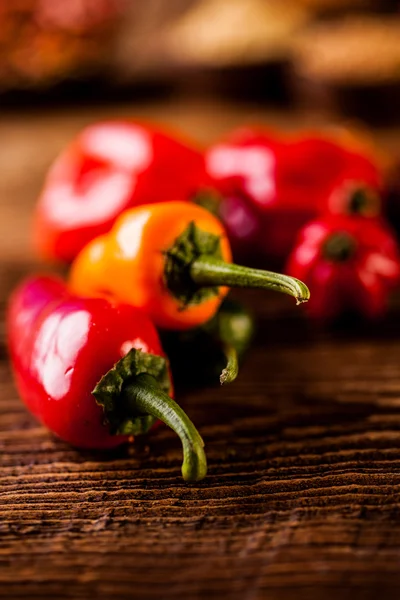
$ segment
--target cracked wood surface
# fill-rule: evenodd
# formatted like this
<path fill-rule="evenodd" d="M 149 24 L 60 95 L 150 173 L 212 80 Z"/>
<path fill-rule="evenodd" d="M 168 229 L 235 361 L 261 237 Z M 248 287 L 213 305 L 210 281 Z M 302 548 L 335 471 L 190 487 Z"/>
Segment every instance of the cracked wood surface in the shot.
<path fill-rule="evenodd" d="M 235 385 L 183 394 L 179 397 L 205 439 L 210 471 L 204 482 L 186 486 L 180 476 L 181 447 L 178 439 L 165 427 L 137 446 L 102 454 L 79 452 L 53 437 L 29 415 L 15 393 L 6 359 L 3 311 L 9 291 L 22 276 L 36 268 L 27 243 L 30 212 L 47 165 L 58 151 L 82 125 L 99 117 L 133 114 L 167 120 L 208 141 L 245 120 L 271 122 L 289 127 L 309 123 L 310 116 L 262 112 L 261 108 L 171 105 L 102 107 L 28 114 L 11 113 L 0 116 L 0 303 L 0 598 L 140 598 L 297 599 L 398 598 L 400 593 L 400 338 L 399 311 L 395 306 L 386 322 L 378 326 L 320 331 L 307 324 L 289 298 L 263 297 L 256 293 L 242 294 L 259 315 L 257 340 Z M 387 148 L 396 147 L 396 131 L 378 133 Z"/>

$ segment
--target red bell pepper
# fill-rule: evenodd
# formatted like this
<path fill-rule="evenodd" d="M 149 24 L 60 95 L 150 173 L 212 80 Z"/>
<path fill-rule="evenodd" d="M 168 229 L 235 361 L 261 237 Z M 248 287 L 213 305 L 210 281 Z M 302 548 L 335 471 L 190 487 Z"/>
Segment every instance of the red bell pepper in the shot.
<path fill-rule="evenodd" d="M 385 312 L 390 291 L 399 283 L 400 273 L 400 257 L 396 241 L 387 225 L 383 222 L 376 219 L 366 219 L 362 217 L 333 216 L 327 218 L 313 221 L 305 226 L 300 233 L 298 242 L 289 258 L 287 265 L 287 272 L 296 277 L 301 277 L 309 286 L 311 296 L 307 308 L 310 315 L 318 319 L 330 319 L 346 311 L 357 312 L 368 318 L 381 317 Z"/>
<path fill-rule="evenodd" d="M 59 437 L 77 447 L 101 449 L 110 448 L 127 441 L 133 435 L 146 433 L 160 418 L 181 437 L 184 454 L 182 473 L 185 480 L 198 480 L 206 475 L 206 461 L 201 437 L 188 417 L 169 395 L 172 387 L 168 367 L 156 330 L 146 315 L 132 306 L 112 303 L 106 299 L 80 298 L 72 296 L 61 280 L 47 277 L 35 277 L 27 280 L 19 286 L 10 299 L 7 322 L 8 340 L 11 362 L 17 386 L 22 399 L 34 415 Z"/>
<path fill-rule="evenodd" d="M 223 198 L 219 207 L 219 212 L 228 232 L 236 256 L 245 253 L 247 258 L 255 255 L 281 261 L 287 258 L 300 228 L 321 212 L 329 210 L 327 199 L 333 197 L 334 192 L 348 185 L 356 193 L 360 186 L 375 189 L 375 195 L 380 192 L 382 181 L 380 169 L 370 158 L 327 138 L 318 135 L 295 138 L 284 138 L 272 133 L 248 128 L 235 131 L 224 141 L 210 148 L 206 156 L 206 169 Z M 347 193 L 342 202 L 334 202 L 335 210 L 347 213 L 353 194 Z"/>
<path fill-rule="evenodd" d="M 41 256 L 47 259 L 71 262 L 82 248 L 95 237 L 108 231 L 118 216 L 128 207 L 169 200 L 189 200 L 207 186 L 203 154 L 186 141 L 172 136 L 152 126 L 147 126 L 128 121 L 107 121 L 86 127 L 57 158 L 47 176 L 37 205 L 33 232 L 35 245 Z"/>

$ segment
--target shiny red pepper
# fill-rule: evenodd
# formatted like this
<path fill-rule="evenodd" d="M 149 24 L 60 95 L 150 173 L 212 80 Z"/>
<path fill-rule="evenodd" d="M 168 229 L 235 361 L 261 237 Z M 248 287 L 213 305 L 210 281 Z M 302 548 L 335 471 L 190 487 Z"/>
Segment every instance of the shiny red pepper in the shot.
<path fill-rule="evenodd" d="M 235 131 L 224 141 L 210 148 L 206 156 L 206 168 L 223 198 L 219 207 L 220 215 L 227 229 L 235 255 L 245 254 L 247 258 L 257 256 L 260 263 L 264 257 L 280 262 L 288 256 L 299 230 L 308 221 L 322 212 L 329 211 L 332 203 L 334 212 L 351 213 L 352 196 L 360 189 L 372 188 L 374 201 L 381 188 L 382 178 L 379 167 L 370 158 L 321 135 L 308 135 L 304 137 L 282 138 L 273 133 L 249 128 Z M 333 193 L 341 191 L 340 201 Z"/>
<path fill-rule="evenodd" d="M 331 319 L 344 312 L 359 313 L 368 318 L 381 317 L 385 312 L 390 291 L 399 284 L 400 272 L 400 258 L 397 244 L 390 230 L 386 224 L 376 219 L 366 219 L 362 217 L 335 216 L 309 222 L 300 233 L 298 242 L 289 258 L 286 271 L 293 276 L 302 278 L 310 288 L 311 297 L 307 307 L 309 314 L 318 319 Z"/>
<path fill-rule="evenodd" d="M 201 437 L 183 410 L 168 396 L 172 387 L 168 368 L 156 330 L 145 314 L 131 306 L 112 303 L 105 299 L 85 299 L 73 297 L 61 280 L 48 277 L 37 277 L 26 280 L 19 286 L 10 299 L 7 322 L 8 341 L 11 362 L 17 386 L 22 399 L 33 414 L 59 437 L 77 447 L 101 449 L 110 448 L 127 441 L 133 435 L 146 433 L 159 418 L 169 425 L 181 438 L 184 452 L 182 475 L 187 480 L 198 480 L 206 475 L 206 462 Z"/>
<path fill-rule="evenodd" d="M 153 126 L 144 125 L 129 121 L 107 121 L 86 127 L 57 158 L 47 176 L 37 206 L 33 229 L 34 243 L 41 256 L 49 260 L 72 261 L 81 249 L 95 237 L 108 231 L 118 216 L 128 207 L 169 200 L 188 200 L 207 187 L 203 154 L 184 140 L 168 134 Z"/>

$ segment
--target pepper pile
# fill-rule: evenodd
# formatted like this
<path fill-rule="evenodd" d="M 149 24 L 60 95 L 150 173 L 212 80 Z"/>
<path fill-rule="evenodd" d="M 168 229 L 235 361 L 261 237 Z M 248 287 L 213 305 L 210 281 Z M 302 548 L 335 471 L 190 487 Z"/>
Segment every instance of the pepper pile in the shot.
<path fill-rule="evenodd" d="M 309 290 L 300 280 L 277 273 L 232 265 L 230 245 L 222 223 L 208 211 L 191 200 L 209 196 L 212 182 L 206 170 L 203 153 L 185 141 L 151 127 L 128 122 L 109 122 L 87 128 L 64 152 L 50 170 L 37 208 L 34 229 L 35 244 L 44 258 L 72 261 L 68 284 L 57 278 L 37 276 L 24 281 L 11 297 L 8 315 L 8 337 L 11 361 L 20 396 L 33 413 L 58 436 L 77 447 L 106 448 L 120 444 L 149 431 L 159 419 L 171 427 L 181 439 L 183 450 L 182 476 L 187 481 L 197 481 L 205 476 L 207 468 L 202 439 L 188 416 L 172 398 L 173 387 L 169 364 L 156 329 L 179 332 L 173 340 L 164 333 L 165 344 L 173 351 L 176 341 L 188 357 L 193 354 L 192 347 L 205 340 L 225 357 L 220 379 L 221 383 L 231 382 L 237 377 L 239 357 L 250 341 L 252 322 L 247 312 L 227 301 L 221 307 L 230 287 L 257 287 L 292 295 L 298 303 L 309 300 Z"/>
<path fill-rule="evenodd" d="M 67 282 L 51 277 L 33 277 L 22 283 L 12 296 L 8 313 L 8 335 L 11 361 L 20 395 L 32 412 L 57 435 L 78 447 L 105 448 L 121 444 L 149 431 L 160 419 L 181 437 L 184 458 L 181 472 L 187 482 L 203 479 L 207 469 L 202 439 L 187 415 L 174 400 L 170 363 L 177 379 L 184 374 L 199 386 L 219 369 L 221 383 L 233 382 L 238 373 L 238 362 L 250 342 L 253 329 L 252 318 L 244 308 L 226 298 L 229 287 L 257 287 L 292 295 L 298 303 L 309 301 L 309 288 L 299 279 L 304 279 L 311 287 L 310 315 L 332 316 L 349 304 L 369 316 L 381 315 L 388 289 L 398 282 L 400 266 L 396 244 L 388 228 L 377 215 L 384 182 L 379 164 L 350 141 L 345 143 L 315 135 L 291 140 L 271 133 L 242 130 L 204 152 L 187 140 L 152 126 L 126 121 L 111 121 L 87 127 L 57 159 L 48 174 L 36 210 L 33 231 L 34 245 L 45 260 L 72 263 Z M 288 260 L 289 275 L 232 264 L 231 243 L 235 254 L 261 263 Z M 193 364 L 198 363 L 196 351 L 202 353 L 202 370 L 193 372 Z"/>
<path fill-rule="evenodd" d="M 387 162 L 369 141 L 344 132 L 328 135 L 305 134 L 289 137 L 266 131 L 244 128 L 233 132 L 223 141 L 214 145 L 206 152 L 206 167 L 223 199 L 214 208 L 223 220 L 233 247 L 234 255 L 244 257 L 247 262 L 275 264 L 293 276 L 301 278 L 310 287 L 311 299 L 305 307 L 309 315 L 319 320 L 330 320 L 346 312 L 356 313 L 369 318 L 381 317 L 385 314 L 390 293 L 399 283 L 400 263 L 398 244 L 390 227 L 383 217 Z"/>

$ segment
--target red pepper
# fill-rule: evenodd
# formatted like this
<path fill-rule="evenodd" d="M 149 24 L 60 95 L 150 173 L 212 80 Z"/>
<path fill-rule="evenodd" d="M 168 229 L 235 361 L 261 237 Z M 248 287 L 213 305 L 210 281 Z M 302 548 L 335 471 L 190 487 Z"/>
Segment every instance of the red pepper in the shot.
<path fill-rule="evenodd" d="M 343 149 L 345 160 L 345 166 L 331 182 L 326 194 L 322 201 L 321 212 L 326 212 L 327 214 L 358 215 L 366 217 L 377 217 L 381 212 L 381 200 L 383 193 L 383 174 L 378 164 L 367 157 L 352 151 Z"/>
<path fill-rule="evenodd" d="M 35 245 L 43 258 L 71 262 L 81 249 L 95 237 L 108 231 L 118 216 L 128 207 L 169 200 L 189 200 L 207 186 L 203 154 L 186 141 L 172 136 L 152 126 L 141 125 L 130 121 L 109 121 L 88 126 L 70 144 L 55 161 L 48 174 L 37 206 L 33 232 Z"/>
<path fill-rule="evenodd" d="M 181 437 L 184 453 L 182 473 L 186 480 L 199 480 L 206 475 L 206 462 L 201 437 L 185 413 L 168 395 L 172 387 L 168 367 L 155 328 L 144 313 L 128 305 L 114 304 L 105 299 L 83 299 L 72 296 L 61 280 L 47 277 L 38 277 L 24 281 L 13 294 L 10 301 L 7 324 L 10 357 L 17 386 L 22 399 L 33 414 L 59 437 L 77 447 L 101 449 L 114 447 L 126 441 L 133 435 L 146 433 L 154 424 L 157 418 L 163 420 Z"/>
<path fill-rule="evenodd" d="M 359 312 L 366 317 L 373 318 L 382 316 L 386 310 L 389 293 L 399 283 L 400 271 L 400 259 L 397 244 L 389 228 L 381 221 L 359 217 L 336 216 L 314 221 L 306 225 L 299 235 L 299 241 L 288 260 L 287 272 L 296 277 L 301 277 L 309 286 L 311 296 L 307 308 L 311 316 L 321 319 L 330 319 L 345 311 Z"/>
<path fill-rule="evenodd" d="M 300 228 L 322 211 L 328 210 L 327 200 L 337 188 L 351 184 L 355 194 L 359 185 L 371 187 L 377 193 L 380 189 L 382 176 L 379 168 L 371 159 L 322 136 L 311 136 L 289 139 L 279 138 L 273 134 L 250 129 L 234 131 L 226 141 L 211 147 L 206 156 L 206 167 L 217 188 L 223 196 L 219 210 L 234 249 L 234 255 L 258 256 L 274 259 L 280 262 L 288 256 Z M 349 212 L 344 200 L 340 205 L 341 213 Z M 351 193 L 345 196 L 346 202 L 351 203 Z"/>

